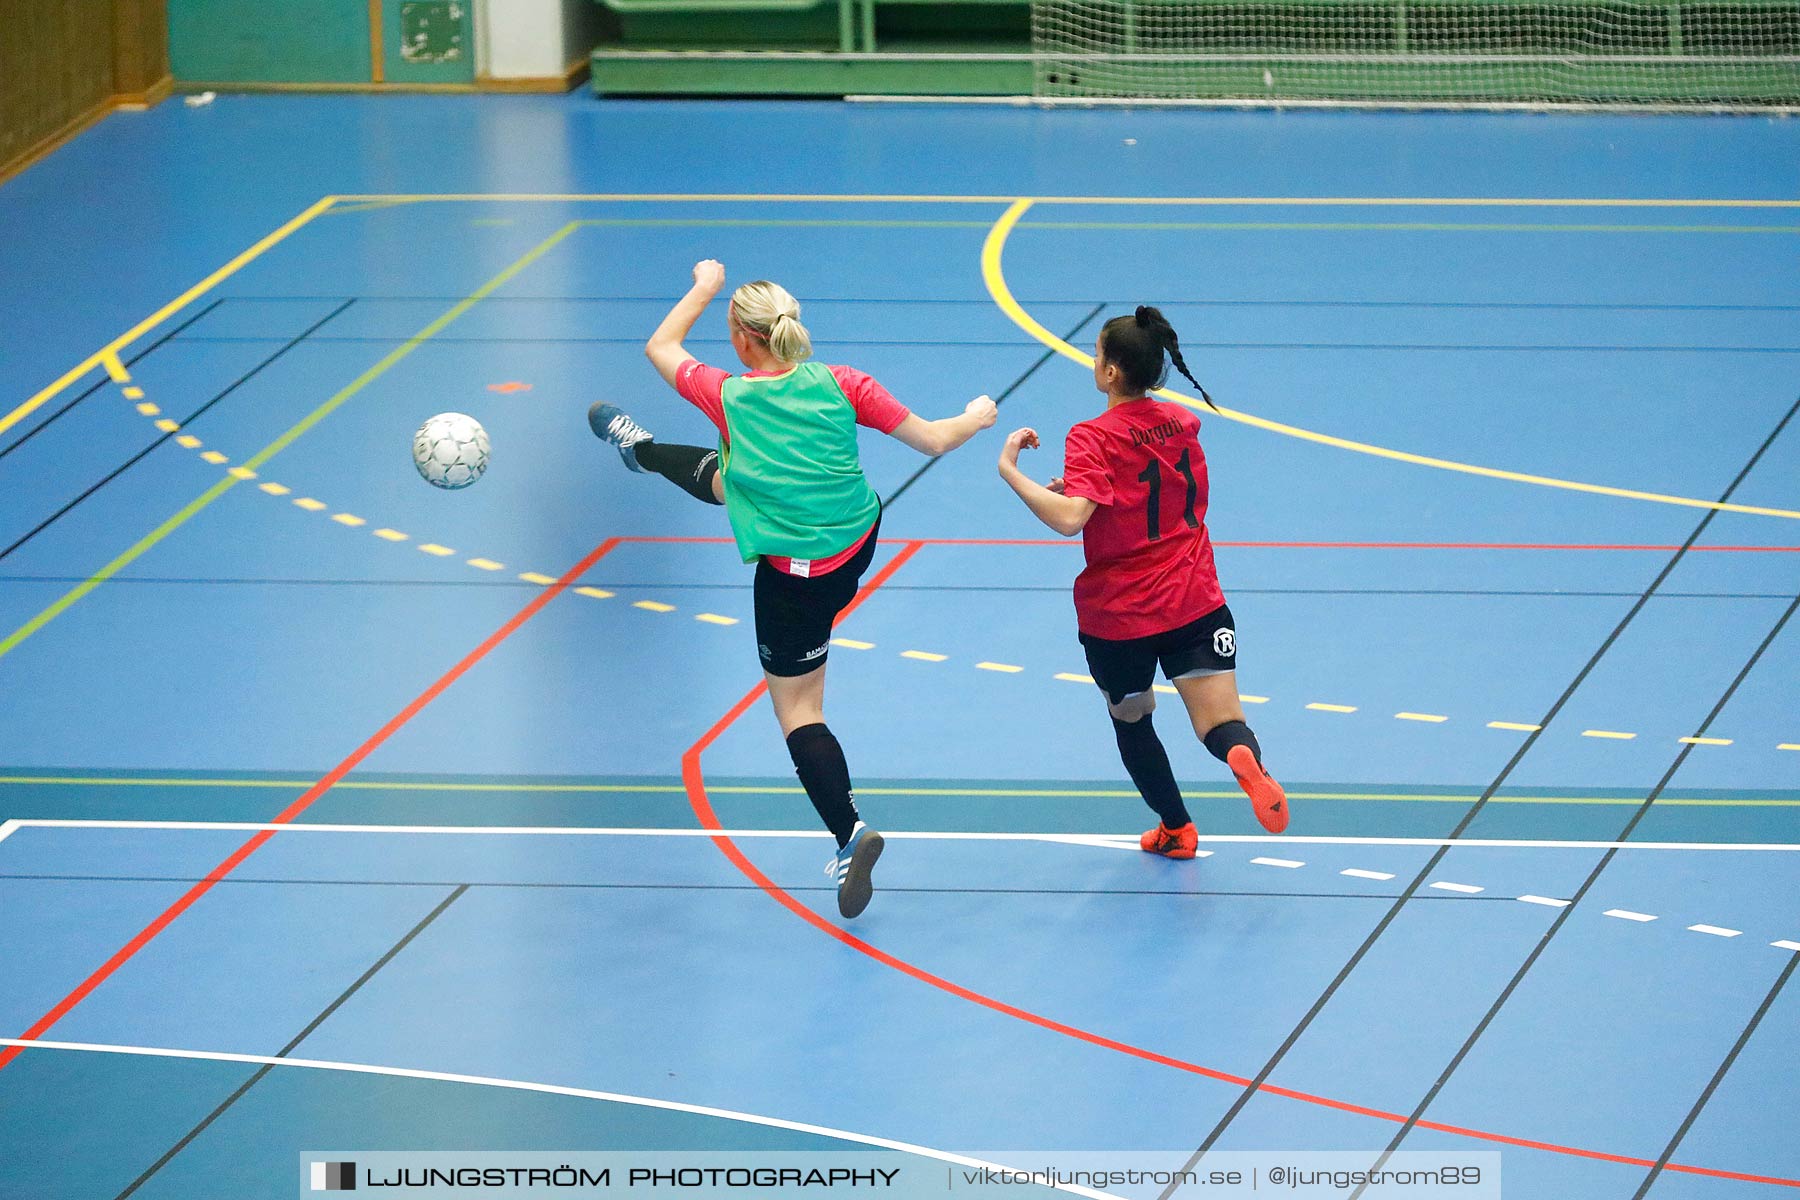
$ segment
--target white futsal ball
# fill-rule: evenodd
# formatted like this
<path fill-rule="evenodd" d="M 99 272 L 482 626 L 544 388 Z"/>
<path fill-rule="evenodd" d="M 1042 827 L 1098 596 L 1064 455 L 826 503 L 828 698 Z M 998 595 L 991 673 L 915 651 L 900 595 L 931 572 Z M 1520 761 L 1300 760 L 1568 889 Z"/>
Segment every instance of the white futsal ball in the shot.
<path fill-rule="evenodd" d="M 490 445 L 487 433 L 477 421 L 463 414 L 451 412 L 437 415 L 427 420 L 415 434 L 413 445 L 414 462 L 421 476 L 433 486 L 452 490 L 467 487 L 479 479 L 489 465 Z"/>

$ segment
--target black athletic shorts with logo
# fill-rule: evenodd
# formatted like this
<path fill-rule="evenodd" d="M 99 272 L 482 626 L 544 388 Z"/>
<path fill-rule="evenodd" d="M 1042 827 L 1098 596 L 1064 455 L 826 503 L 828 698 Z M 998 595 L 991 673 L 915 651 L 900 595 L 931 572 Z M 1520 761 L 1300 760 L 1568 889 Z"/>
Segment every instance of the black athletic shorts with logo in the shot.
<path fill-rule="evenodd" d="M 1236 670 L 1235 626 L 1228 605 L 1222 605 L 1211 612 L 1177 629 L 1137 639 L 1113 640 L 1081 634 L 1080 638 L 1092 676 L 1112 704 L 1120 704 L 1126 697 L 1150 691 L 1159 662 L 1167 679 L 1216 674 Z"/>
<path fill-rule="evenodd" d="M 777 677 L 794 677 L 807 674 L 826 663 L 834 618 L 852 601 L 876 552 L 880 526 L 879 516 L 862 547 L 849 561 L 822 577 L 802 577 L 777 571 L 764 560 L 757 562 L 754 583 L 754 612 L 759 654 L 764 670 Z"/>

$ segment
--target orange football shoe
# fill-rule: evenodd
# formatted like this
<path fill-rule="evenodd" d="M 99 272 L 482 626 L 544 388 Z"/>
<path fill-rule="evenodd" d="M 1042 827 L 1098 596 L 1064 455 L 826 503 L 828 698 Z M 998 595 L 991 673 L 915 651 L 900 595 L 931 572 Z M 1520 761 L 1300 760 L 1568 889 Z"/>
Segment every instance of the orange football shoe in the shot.
<path fill-rule="evenodd" d="M 1286 797 L 1282 788 L 1265 770 L 1248 745 L 1234 745 L 1227 753 L 1227 762 L 1242 789 L 1251 800 L 1256 816 L 1265 829 L 1273 833 L 1282 833 L 1288 825 L 1289 815 Z"/>
<path fill-rule="evenodd" d="M 1178 829 L 1171 830 L 1161 824 L 1140 836 L 1140 848 L 1146 852 L 1161 855 L 1174 859 L 1192 859 L 1196 857 L 1197 841 L 1197 829 L 1191 821 Z"/>

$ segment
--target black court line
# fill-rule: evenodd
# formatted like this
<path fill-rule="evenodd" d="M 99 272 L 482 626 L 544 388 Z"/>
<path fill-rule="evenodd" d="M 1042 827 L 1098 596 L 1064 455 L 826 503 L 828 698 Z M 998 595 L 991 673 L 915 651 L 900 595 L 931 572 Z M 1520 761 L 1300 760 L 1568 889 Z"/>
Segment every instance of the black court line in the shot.
<path fill-rule="evenodd" d="M 0 460 L 17 449 L 75 407 L 110 383 L 110 376 L 102 366 L 99 380 L 90 386 L 8 445 L 0 449 Z M 121 360 L 126 367 L 134 366 L 224 303 L 226 298 L 220 297 L 131 357 Z"/>
<path fill-rule="evenodd" d="M 1284 300 L 1163 296 L 1158 303 L 1203 305 L 1211 307 L 1461 309 L 1545 311 L 1750 312 L 1800 312 L 1800 305 L 1501 302 L 1387 300 Z M 889 305 L 975 306 L 992 307 L 992 299 L 841 296 L 808 296 L 807 303 L 863 303 Z M 513 295 L 484 297 L 483 303 L 530 302 L 620 302 L 674 305 L 681 296 Z M 293 302 L 341 300 L 342 295 L 264 295 L 245 294 L 230 296 L 227 300 Z M 362 294 L 359 299 L 382 302 L 461 301 L 465 296 Z M 1016 297 L 1021 305 L 1054 305 L 1071 303 L 1067 296 Z M 1106 303 L 1133 304 L 1142 302 L 1142 297 L 1130 297 Z"/>
<path fill-rule="evenodd" d="M 24 545 L 176 435 L 172 432 L 161 434 L 135 454 L 78 495 L 0 552 L 0 562 Z M 306 339 L 316 330 L 348 308 L 355 301 L 347 300 L 331 313 L 269 355 L 179 422 L 184 428 Z"/>
<path fill-rule="evenodd" d="M 645 341 L 643 337 L 449 336 L 439 334 L 431 339 L 432 344 L 611 345 L 641 347 Z M 1022 343 L 1019 338 L 975 339 L 914 339 L 834 337 L 830 339 L 831 346 L 938 348 L 1019 348 L 1032 343 Z M 398 332 L 390 336 L 370 335 L 337 335 L 312 339 L 322 343 L 373 344 L 395 344 L 407 342 L 416 335 Z M 225 344 L 274 342 L 282 340 L 279 335 L 201 337 L 183 338 L 184 342 Z M 729 346 L 729 340 L 703 336 L 691 336 L 683 339 L 683 345 Z M 1800 347 L 1785 351 L 1800 353 Z"/>
<path fill-rule="evenodd" d="M 1231 350 L 1524 352 L 1691 353 L 1800 354 L 1800 346 L 1557 344 L 1536 345 L 1504 344 L 1280 342 L 1232 342 L 1184 341 L 1183 350 Z M 438 336 L 432 339 L 435 344 L 602 345 L 641 346 L 644 339 L 636 337 L 514 336 Z M 949 347 L 994 348 L 1019 346 L 1017 339 L 881 339 L 833 337 L 833 345 L 888 347 Z M 314 339 L 324 343 L 387 344 L 406 342 L 411 335 L 397 333 L 391 336 L 341 335 Z M 190 343 L 242 344 L 280 341 L 280 336 L 198 336 L 181 339 Z M 728 339 L 690 337 L 683 340 L 694 345 L 728 345 Z"/>
<path fill-rule="evenodd" d="M 1643 1200 L 1675 1153 L 1688 1132 L 1789 980 L 1800 965 L 1800 955 L 1793 955 L 1789 960 L 1692 1108 L 1631 1199 Z"/>
<path fill-rule="evenodd" d="M 1616 848 L 1608 848 L 1571 896 L 1569 905 L 1562 907 L 1544 933 L 1388 1145 L 1374 1167 L 1379 1171 L 1416 1125 L 1552 941 L 1619 852 Z M 1730 683 L 1697 729 L 1695 736 L 1705 736 L 1748 675 L 1800 607 L 1800 594 L 1795 597 Z M 1661 778 L 1635 810 L 1615 840 L 1627 841 L 1696 747 L 1684 743 Z M 1352 1193 L 1350 1200 L 1357 1200 L 1367 1188 L 1365 1184 Z"/>
<path fill-rule="evenodd" d="M 274 1057 L 285 1058 L 458 899 L 467 891 L 467 885 L 457 885 L 446 897 L 285 1045 Z M 275 1067 L 265 1063 L 231 1094 L 119 1193 L 114 1200 L 126 1200 L 210 1126 Z"/>
<path fill-rule="evenodd" d="M 994 399 L 997 406 L 1002 404 L 1020 387 L 1057 354 L 1056 350 L 1047 350 Z M 884 510 L 891 506 L 940 461 L 943 455 L 929 459 L 888 496 L 881 501 Z M 1098 303 L 1062 338 L 1065 342 L 1074 337 L 1107 307 L 1104 303 Z"/>
<path fill-rule="evenodd" d="M 1450 843 L 1440 845 L 1392 907 L 1385 913 L 1191 1156 L 1181 1172 L 1191 1171 L 1223 1134 L 1394 920 L 1488 803 L 1646 604 L 1708 527 L 1719 510 L 1709 509 L 1684 541 L 1539 721 L 1539 728 L 1526 736 L 1502 769 L 1449 834 Z M 1720 504 L 1729 500 L 1800 409 L 1799 397 L 1720 496 Z M 1178 1179 L 1159 1194 L 1158 1200 L 1166 1200 L 1180 1187 Z M 1650 802 L 1646 801 L 1625 828 L 1634 828 Z M 1552 934 L 1574 906 L 1560 910 Z M 1686 744 L 1677 758 L 1677 766 L 1694 747 Z M 1416 1114 L 1401 1131 L 1401 1137 L 1416 1118 Z M 1548 940 L 1548 932 L 1533 958 Z"/>
<path fill-rule="evenodd" d="M 488 881 L 457 884 L 444 881 L 405 880 L 246 878 L 231 877 L 218 881 L 218 885 L 245 884 L 266 886 L 389 887 L 550 890 L 758 892 L 763 889 L 758 884 L 545 882 L 539 881 Z M 1395 899 L 1393 894 L 1354 892 L 1292 892 L 1237 890 L 1121 888 L 883 887 L 884 892 L 936 895 L 984 894 L 988 895 L 1141 896 L 1366 900 Z M 198 883 L 199 877 L 3 873 L 0 880 L 60 882 L 127 883 Z M 1418 900 L 1455 903 L 1513 903 L 1512 896 L 1429 895 L 1417 896 Z M 828 885 L 793 885 L 788 891 L 837 894 L 834 886 Z"/>

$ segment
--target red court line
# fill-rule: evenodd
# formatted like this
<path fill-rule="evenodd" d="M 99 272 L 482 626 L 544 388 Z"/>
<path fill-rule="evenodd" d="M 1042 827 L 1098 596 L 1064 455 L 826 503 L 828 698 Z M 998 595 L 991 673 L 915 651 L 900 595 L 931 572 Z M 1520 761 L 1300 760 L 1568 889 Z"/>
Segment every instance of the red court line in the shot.
<path fill-rule="evenodd" d="M 1649 552 L 1670 553 L 1683 549 L 1677 544 L 1620 544 L 1374 541 L 1215 541 L 1213 546 L 1223 548 L 1438 550 L 1486 550 L 1622 552 Z M 1080 546 L 1079 539 L 924 538 L 880 539 L 883 544 L 931 546 Z M 1750 545 L 1697 545 L 1686 548 L 1689 553 L 1716 552 L 1753 553 L 1800 553 L 1800 546 Z M 731 538 L 687 536 L 645 536 L 618 538 L 623 542 L 650 544 L 732 544 Z"/>
<path fill-rule="evenodd" d="M 288 825 L 485 656 L 541 610 L 621 542 L 616 537 L 601 544 L 536 597 L 371 736 L 365 742 L 268 823 L 274 825 Z M 37 1040 L 279 831 L 268 829 L 259 831 L 187 891 L 21 1035 L 20 1040 Z M 0 1047 L 0 1070 L 23 1052 L 23 1046 Z"/>
<path fill-rule="evenodd" d="M 985 994 L 932 973 L 859 938 L 807 906 L 773 881 L 727 836 L 706 792 L 701 758 L 705 751 L 762 697 L 767 685 L 757 684 L 684 753 L 682 760 L 682 777 L 690 804 L 701 826 L 712 832 L 711 840 L 740 872 L 786 909 L 822 933 L 888 967 L 947 994 L 1060 1035 L 1158 1065 L 1241 1087 L 1252 1086 L 1251 1078 L 1193 1063 L 1060 1022 Z M 1416 1127 L 1488 1142 L 1651 1169 L 1655 1160 L 1545 1142 L 1429 1120 L 1420 1119 Z M 1260 1092 L 1403 1125 L 1408 1116 L 1264 1082 Z M 863 586 L 838 618 L 840 624 L 918 551 L 931 540 L 909 540 L 902 551 Z M 1669 1162 L 1663 1170 L 1715 1178 L 1800 1188 L 1800 1180 Z"/>

